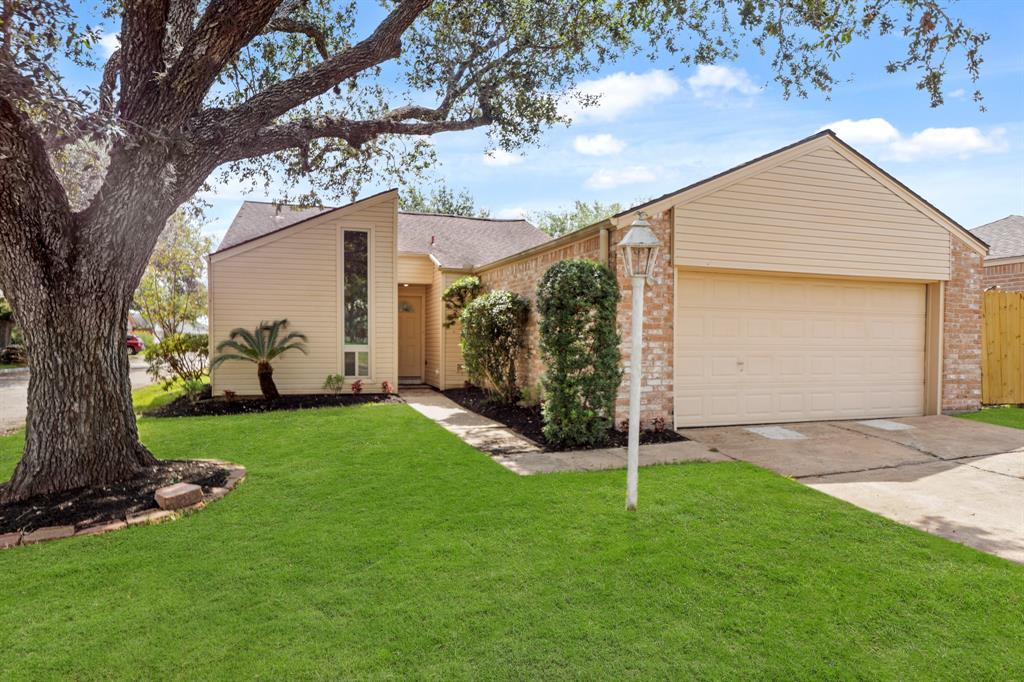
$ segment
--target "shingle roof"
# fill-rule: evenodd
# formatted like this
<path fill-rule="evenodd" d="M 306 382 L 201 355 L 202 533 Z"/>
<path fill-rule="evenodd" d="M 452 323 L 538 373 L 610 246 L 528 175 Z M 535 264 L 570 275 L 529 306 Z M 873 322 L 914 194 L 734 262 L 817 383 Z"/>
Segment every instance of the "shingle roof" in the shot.
<path fill-rule="evenodd" d="M 432 255 L 444 268 L 466 269 L 487 264 L 549 241 L 550 237 L 526 220 L 508 220 L 419 213 L 398 212 L 398 251 L 405 253 L 419 253 Z M 217 249 L 218 252 L 299 223 L 334 209 L 333 207 L 295 207 L 264 202 L 244 201 Z"/>
<path fill-rule="evenodd" d="M 1010 215 L 1002 219 L 974 228 L 972 233 L 986 242 L 991 246 L 987 259 L 994 259 L 1019 256 L 1024 256 L 1024 216 L 1018 215 Z"/>
<path fill-rule="evenodd" d="M 399 252 L 431 254 L 444 268 L 470 268 L 490 263 L 549 241 L 550 237 L 526 220 L 508 220 L 473 218 L 435 214 L 400 212 L 398 218 L 398 248 Z"/>

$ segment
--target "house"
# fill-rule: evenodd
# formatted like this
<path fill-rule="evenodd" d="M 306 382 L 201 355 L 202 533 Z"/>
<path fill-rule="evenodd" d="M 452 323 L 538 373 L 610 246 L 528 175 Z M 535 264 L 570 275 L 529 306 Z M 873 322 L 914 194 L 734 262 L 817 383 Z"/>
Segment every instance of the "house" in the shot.
<path fill-rule="evenodd" d="M 998 287 L 1005 290 L 1024 291 L 1024 216 L 1010 215 L 1002 219 L 974 228 L 972 232 L 991 246 L 988 256 L 985 260 L 984 277 L 985 288 Z"/>
<path fill-rule="evenodd" d="M 617 274 L 623 293 L 619 314 L 624 366 L 628 367 L 631 285 L 615 247 L 642 209 L 664 245 L 646 295 L 645 349 L 641 415 L 645 422 L 661 417 L 674 427 L 921 415 L 977 409 L 980 397 L 980 301 L 986 244 L 826 130 L 816 135 L 552 241 L 524 221 L 495 221 L 399 213 L 394 190 L 336 209 L 275 209 L 247 202 L 210 261 L 211 343 L 226 337 L 231 328 L 283 317 L 309 336 L 309 356 L 282 357 L 275 374 L 282 392 L 317 392 L 327 374 L 341 371 L 379 391 L 379 382 L 410 379 L 446 389 L 465 382 L 456 328 L 444 329 L 441 293 L 455 277 L 476 273 L 488 289 L 510 289 L 532 300 L 538 279 L 554 261 L 582 256 L 606 263 Z M 252 368 L 224 364 L 213 372 L 214 391 L 258 392 Z M 532 352 L 519 369 L 526 385 L 538 383 L 541 372 L 535 317 L 527 333 Z M 620 388 L 616 422 L 628 413 L 628 375 Z"/>

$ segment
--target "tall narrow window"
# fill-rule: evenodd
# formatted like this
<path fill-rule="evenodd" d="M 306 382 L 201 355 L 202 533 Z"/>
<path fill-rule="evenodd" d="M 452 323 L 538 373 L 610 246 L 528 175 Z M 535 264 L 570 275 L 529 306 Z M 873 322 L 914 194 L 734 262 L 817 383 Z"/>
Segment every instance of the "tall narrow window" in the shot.
<path fill-rule="evenodd" d="M 344 375 L 354 377 L 369 377 L 369 366 L 369 233 L 361 230 L 344 230 L 343 235 L 343 306 L 344 328 Z"/>

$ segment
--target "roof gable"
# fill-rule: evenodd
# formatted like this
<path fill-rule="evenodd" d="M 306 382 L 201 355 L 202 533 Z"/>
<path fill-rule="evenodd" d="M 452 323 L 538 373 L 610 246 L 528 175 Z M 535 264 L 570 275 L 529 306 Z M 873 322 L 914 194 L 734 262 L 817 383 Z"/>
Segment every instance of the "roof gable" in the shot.
<path fill-rule="evenodd" d="M 612 219 L 618 225 L 624 225 L 635 211 L 661 212 L 679 203 L 693 200 L 796 160 L 805 155 L 816 155 L 831 159 L 832 163 L 850 170 L 856 169 L 863 180 L 874 184 L 876 190 L 882 190 L 917 211 L 961 240 L 983 255 L 987 249 L 985 242 L 954 221 L 836 136 L 832 130 L 824 130 L 814 135 L 730 169 L 615 215 Z"/>
<path fill-rule="evenodd" d="M 489 263 L 549 241 L 550 237 L 527 221 L 519 219 L 509 220 L 435 214 L 398 212 L 398 252 L 429 255 L 441 268 L 468 269 Z M 299 229 L 314 219 L 364 205 L 389 193 L 397 194 L 397 190 L 389 190 L 340 207 L 300 207 L 262 202 L 247 201 L 243 203 L 214 254 L 255 242 L 294 228 Z"/>

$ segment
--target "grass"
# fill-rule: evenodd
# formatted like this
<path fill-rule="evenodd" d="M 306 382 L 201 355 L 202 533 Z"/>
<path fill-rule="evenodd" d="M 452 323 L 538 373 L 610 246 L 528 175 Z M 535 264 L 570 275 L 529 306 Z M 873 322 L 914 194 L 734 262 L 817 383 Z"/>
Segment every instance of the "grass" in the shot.
<path fill-rule="evenodd" d="M 180 380 L 167 390 L 162 387 L 162 383 L 148 385 L 133 390 L 133 403 L 136 414 L 141 414 L 169 403 L 184 394 Z M 209 377 L 203 377 L 203 383 L 209 383 Z"/>
<path fill-rule="evenodd" d="M 1004 407 L 997 407 L 985 408 L 977 412 L 959 415 L 964 418 L 993 424 L 1021 429 L 1024 429 L 1024 408 L 1018 407 L 1002 406 Z"/>
<path fill-rule="evenodd" d="M 220 457 L 248 466 L 249 479 L 226 499 L 176 522 L 0 552 L 0 645 L 8 678 L 505 678 L 1011 679 L 1024 677 L 1024 567 L 890 522 L 761 469 L 741 463 L 692 464 L 642 469 L 639 513 L 623 512 L 624 471 L 523 476 L 510 473 L 402 404 L 366 406 L 228 417 L 140 420 L 142 438 L 160 457 Z M 18 456 L 22 435 L 0 439 L 0 480 L 8 476 Z"/>
<path fill-rule="evenodd" d="M 20 368 L 25 367 L 25 365 L 10 363 L 0 363 L 0 370 L 5 369 L 9 369 Z"/>

